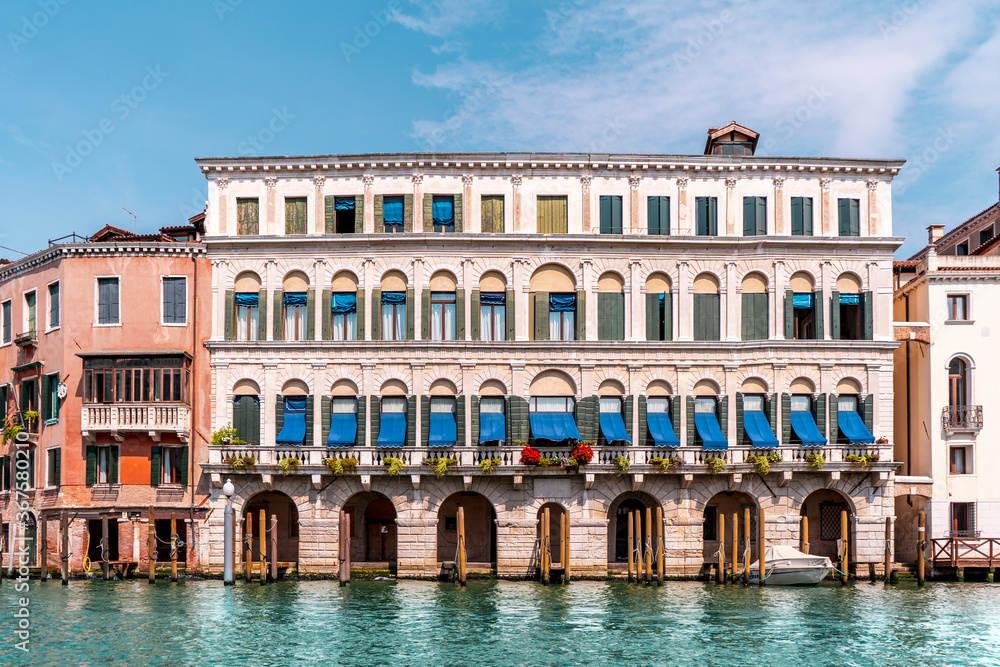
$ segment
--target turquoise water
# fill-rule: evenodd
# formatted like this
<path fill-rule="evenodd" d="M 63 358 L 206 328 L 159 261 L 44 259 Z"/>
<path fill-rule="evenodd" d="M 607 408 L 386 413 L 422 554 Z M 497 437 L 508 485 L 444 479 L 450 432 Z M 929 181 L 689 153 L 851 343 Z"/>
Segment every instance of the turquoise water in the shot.
<path fill-rule="evenodd" d="M 881 584 L 827 585 L 812 589 L 719 587 L 713 584 L 673 582 L 658 588 L 592 581 L 547 588 L 529 582 L 472 582 L 464 589 L 448 583 L 357 581 L 342 589 L 334 582 L 302 582 L 224 587 L 217 580 L 169 583 L 74 581 L 66 588 L 56 582 L 30 583 L 31 653 L 11 649 L 18 594 L 9 580 L 0 585 L 1 664 L 62 665 L 269 665 L 312 664 L 349 665 L 751 665 L 1000 665 L 1000 584 L 934 584 L 922 589 L 905 584 L 886 590 Z"/>

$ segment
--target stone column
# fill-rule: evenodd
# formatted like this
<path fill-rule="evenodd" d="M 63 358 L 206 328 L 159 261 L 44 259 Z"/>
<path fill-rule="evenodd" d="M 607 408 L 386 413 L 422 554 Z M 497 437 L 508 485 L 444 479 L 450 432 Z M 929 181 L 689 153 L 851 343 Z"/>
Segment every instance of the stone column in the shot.
<path fill-rule="evenodd" d="M 276 396 L 280 388 L 276 387 L 276 376 L 277 362 L 265 361 L 263 365 L 265 377 L 260 398 L 260 408 L 262 416 L 263 428 L 261 446 L 274 446 L 277 435 L 274 408 L 270 407 L 276 405 Z"/>
<path fill-rule="evenodd" d="M 213 281 L 212 290 L 214 307 L 212 311 L 212 340 L 223 340 L 225 336 L 224 330 L 226 312 L 225 294 L 228 286 L 228 260 L 212 260 L 213 274 Z"/>
<path fill-rule="evenodd" d="M 460 394 L 464 397 L 463 403 L 456 408 L 463 410 L 465 415 L 465 427 L 464 441 L 459 443 L 459 446 L 471 447 L 472 443 L 472 429 L 471 398 L 473 394 L 478 393 L 478 388 L 474 386 L 474 375 L 476 367 L 476 363 L 461 363 L 462 375 L 462 385 L 459 389 Z"/>
<path fill-rule="evenodd" d="M 735 200 L 735 189 L 737 178 L 725 178 L 726 192 L 726 234 L 730 236 L 737 235 L 736 218 L 737 204 Z"/>
<path fill-rule="evenodd" d="M 687 191 L 688 177 L 679 177 L 676 179 L 677 189 L 677 233 L 684 235 L 689 235 L 693 234 L 689 221 L 689 213 Z"/>
<path fill-rule="evenodd" d="M 530 284 L 526 269 L 527 260 L 523 258 L 516 258 L 511 261 L 513 282 L 511 286 L 516 300 L 515 307 L 515 341 L 525 341 L 529 339 L 529 314 L 531 306 L 530 301 Z"/>
<path fill-rule="evenodd" d="M 512 395 L 516 396 L 527 397 L 528 387 L 525 382 L 525 364 L 522 362 L 513 362 L 510 364 L 512 375 L 512 381 L 510 391 Z"/>
<path fill-rule="evenodd" d="M 314 328 L 314 340 L 322 340 L 322 327 L 323 317 L 329 317 L 331 313 L 324 313 L 322 306 L 322 295 L 327 283 L 325 273 L 326 260 L 318 257 L 314 262 L 313 268 L 314 272 L 313 284 L 314 294 L 314 321 L 312 325 Z"/>
<path fill-rule="evenodd" d="M 228 228 L 228 201 L 227 192 L 229 181 L 229 177 L 221 177 L 216 180 L 218 197 L 217 196 L 218 225 L 220 235 L 235 235 L 236 230 Z"/>
<path fill-rule="evenodd" d="M 413 232 L 424 232 L 423 219 L 423 190 L 422 186 L 423 178 L 423 174 L 415 173 L 411 176 L 413 187 Z"/>
<path fill-rule="evenodd" d="M 266 190 L 265 194 L 266 202 L 266 226 L 265 224 L 266 233 L 270 235 L 278 235 L 279 229 L 276 220 L 276 202 L 277 196 L 276 192 L 277 176 L 266 176 L 265 179 Z M 282 233 L 285 230 L 281 229 Z"/>
<path fill-rule="evenodd" d="M 597 278 L 594 274 L 593 269 L 593 263 L 591 259 L 581 259 L 580 266 L 581 283 L 585 293 L 586 305 L 585 340 L 597 340 Z"/>
<path fill-rule="evenodd" d="M 628 367 L 628 385 L 626 388 L 626 396 L 634 396 L 632 411 L 632 432 L 629 434 L 632 440 L 633 445 L 640 445 L 644 444 L 637 441 L 637 435 L 639 432 L 639 402 L 638 397 L 644 392 L 641 383 L 643 364 L 630 364 Z"/>
<path fill-rule="evenodd" d="M 820 278 L 821 282 L 822 298 L 822 303 L 817 305 L 822 309 L 824 316 L 823 320 L 824 328 L 822 340 L 832 340 L 832 318 L 830 315 L 830 306 L 832 295 L 832 290 L 835 283 L 835 278 L 832 274 L 832 262 L 828 260 L 823 260 L 821 264 Z"/>
<path fill-rule="evenodd" d="M 585 174 L 580 177 L 582 192 L 582 225 L 584 233 L 592 233 L 592 208 L 591 193 L 592 175 Z"/>
<path fill-rule="evenodd" d="M 725 435 L 731 447 L 736 445 L 737 441 L 736 404 L 735 394 L 741 390 L 736 381 L 736 375 L 739 369 L 739 364 L 728 364 L 724 366 L 725 372 L 725 386 L 723 389 L 723 395 L 730 397 L 727 409 L 727 431 Z"/>
<path fill-rule="evenodd" d="M 413 277 L 412 286 L 414 292 L 413 305 L 414 311 L 413 315 L 414 321 L 414 340 L 422 340 L 422 319 L 423 315 L 422 302 L 422 291 L 426 286 L 424 280 L 423 259 L 420 257 L 414 257 L 411 264 Z"/>
<path fill-rule="evenodd" d="M 738 299 L 738 284 L 736 274 L 737 261 L 726 261 L 726 268 L 724 292 L 724 302 L 721 306 L 726 318 L 725 325 L 725 339 L 731 341 L 739 340 L 740 306 Z"/>
<path fill-rule="evenodd" d="M 645 341 L 645 313 L 644 298 L 645 286 L 641 279 L 641 272 L 642 260 L 632 257 L 629 261 L 629 271 L 625 288 L 625 302 L 626 306 L 625 319 L 625 339 L 631 341 Z"/>
<path fill-rule="evenodd" d="M 784 362 L 776 362 L 771 365 L 772 370 L 771 387 L 771 392 L 779 394 L 779 399 L 776 408 L 776 418 L 775 435 L 782 446 L 788 446 L 790 443 L 783 442 L 781 426 L 784 418 L 780 396 L 781 393 L 787 393 L 790 380 L 787 376 L 787 364 Z"/>
<path fill-rule="evenodd" d="M 313 226 L 312 234 L 325 234 L 325 205 L 324 188 L 326 176 L 322 175 L 318 175 L 313 178 L 314 187 Z"/>
<path fill-rule="evenodd" d="M 519 173 L 511 176 L 511 182 L 513 190 L 513 224 L 515 233 L 524 233 L 522 218 L 522 200 L 521 195 L 522 177 Z"/>
<path fill-rule="evenodd" d="M 464 290 L 465 297 L 463 307 L 463 314 L 465 325 L 465 341 L 472 341 L 472 329 L 471 325 L 472 319 L 472 301 L 471 297 L 472 287 L 474 284 L 478 285 L 478 281 L 475 280 L 473 272 L 473 259 L 464 259 L 462 262 L 462 271 L 461 284 L 457 287 Z"/>
<path fill-rule="evenodd" d="M 267 341 L 274 341 L 273 334 L 274 328 L 273 323 L 275 317 L 280 317 L 280 313 L 274 312 L 274 295 L 277 285 L 276 265 L 278 261 L 270 259 L 265 261 L 265 287 L 267 295 L 266 312 L 267 316 L 267 320 L 265 328 Z"/>
<path fill-rule="evenodd" d="M 834 363 L 824 361 L 819 363 L 820 375 L 820 385 L 817 389 L 817 393 L 822 393 L 827 395 L 827 409 L 830 410 L 830 394 L 834 392 L 836 388 L 833 382 L 833 373 Z M 830 420 L 827 418 L 823 434 L 830 441 Z"/>
<path fill-rule="evenodd" d="M 472 187 L 474 180 L 473 175 L 469 174 L 462 175 L 463 193 L 463 203 L 462 207 L 463 223 L 463 231 L 466 233 L 477 233 L 481 232 L 481 206 L 476 206 L 473 200 Z"/>
<path fill-rule="evenodd" d="M 866 182 L 867 188 L 867 226 L 861 230 L 861 236 L 867 236 L 876 237 L 881 235 L 881 231 L 880 218 L 878 210 L 878 189 L 879 181 L 876 179 L 871 179 Z"/>
<path fill-rule="evenodd" d="M 326 362 L 312 362 L 313 377 L 310 392 L 314 397 L 313 402 L 315 408 L 312 415 L 313 423 L 313 442 L 307 442 L 306 446 L 325 446 L 325 434 L 322 430 L 322 397 L 330 394 L 330 386 Z"/>
<path fill-rule="evenodd" d="M 367 234 L 374 233 L 375 222 L 374 213 L 374 196 L 373 189 L 374 175 L 370 174 L 366 174 L 362 176 L 364 188 L 363 223 L 363 232 Z"/>
<path fill-rule="evenodd" d="M 785 180 L 785 176 L 776 176 L 772 179 L 773 187 L 773 199 L 774 221 L 772 228 L 772 233 L 779 236 L 786 236 L 790 235 L 790 220 L 786 217 L 785 206 L 785 200 L 783 188 Z"/>
<path fill-rule="evenodd" d="M 380 305 L 371 303 L 372 291 L 376 282 L 374 274 L 375 260 L 372 256 L 364 259 L 362 267 L 361 286 L 363 292 L 365 303 L 365 314 L 362 322 L 359 323 L 360 331 L 359 340 L 372 340 L 373 323 L 380 315 L 379 309 Z"/>
<path fill-rule="evenodd" d="M 691 316 L 693 312 L 691 289 L 690 264 L 685 260 L 679 260 L 677 264 L 677 274 L 674 304 L 675 329 L 677 334 L 676 340 L 689 341 L 693 340 L 693 324 Z"/>
<path fill-rule="evenodd" d="M 777 340 L 785 340 L 784 315 L 784 295 L 787 285 L 786 266 L 784 260 L 773 260 L 772 264 L 773 268 L 773 273 L 771 281 L 771 288 L 773 291 L 773 297 L 771 300 L 771 304 L 773 328 L 773 338 Z"/>
<path fill-rule="evenodd" d="M 833 180 L 829 178 L 820 178 L 821 196 L 821 224 L 820 235 L 824 236 L 837 235 L 837 231 L 832 229 L 832 218 L 830 187 Z"/>
<path fill-rule="evenodd" d="M 364 444 L 367 448 L 373 446 L 371 425 L 372 405 L 373 397 L 377 398 L 379 394 L 379 388 L 375 386 L 375 375 L 374 370 L 377 365 L 373 362 L 364 362 L 361 364 L 362 374 L 362 393 L 366 398 L 367 409 L 366 410 L 366 416 L 367 422 L 365 430 L 365 440 Z"/>
<path fill-rule="evenodd" d="M 641 228 L 640 221 L 640 204 L 639 189 L 641 178 L 639 175 L 630 175 L 628 179 L 630 188 L 630 211 L 628 227 L 622 231 L 626 233 L 638 234 Z"/>
<path fill-rule="evenodd" d="M 411 375 L 409 384 L 410 394 L 417 397 L 417 402 L 415 412 L 415 445 L 419 447 L 423 441 L 423 436 L 422 411 L 420 403 L 421 397 L 427 394 L 424 385 L 424 363 L 410 363 Z"/>
<path fill-rule="evenodd" d="M 681 446 L 689 446 L 693 444 L 686 442 L 687 434 L 687 421 L 686 398 L 691 394 L 690 383 L 690 376 L 691 366 L 688 362 L 676 365 L 677 381 L 677 386 L 673 388 L 674 394 L 674 399 L 682 401 L 680 412 L 680 425 L 679 427 Z"/>

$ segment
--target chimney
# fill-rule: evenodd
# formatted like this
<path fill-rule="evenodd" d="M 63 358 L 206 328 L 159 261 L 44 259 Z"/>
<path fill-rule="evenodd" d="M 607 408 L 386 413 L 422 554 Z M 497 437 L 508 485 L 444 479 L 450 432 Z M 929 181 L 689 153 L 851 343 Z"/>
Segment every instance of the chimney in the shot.
<path fill-rule="evenodd" d="M 935 246 L 938 241 L 943 237 L 945 225 L 939 224 L 927 226 L 928 234 L 928 245 Z"/>

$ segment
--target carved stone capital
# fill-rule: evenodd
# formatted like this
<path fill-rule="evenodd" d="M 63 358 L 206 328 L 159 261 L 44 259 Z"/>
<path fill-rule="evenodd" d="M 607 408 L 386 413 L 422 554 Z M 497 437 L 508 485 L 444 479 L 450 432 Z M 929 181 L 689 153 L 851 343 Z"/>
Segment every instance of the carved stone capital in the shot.
<path fill-rule="evenodd" d="M 727 189 L 731 189 L 735 188 L 737 180 L 736 178 L 728 177 L 725 180 L 725 184 Z"/>
<path fill-rule="evenodd" d="M 229 177 L 221 177 L 217 179 L 217 185 L 220 190 L 224 190 L 228 187 L 229 183 Z"/>
<path fill-rule="evenodd" d="M 464 187 L 471 187 L 473 183 L 474 177 L 470 174 L 464 174 L 462 177 L 462 183 Z"/>
<path fill-rule="evenodd" d="M 867 189 L 873 192 L 877 189 L 879 182 L 877 179 L 866 180 Z"/>
<path fill-rule="evenodd" d="M 592 181 L 592 175 L 582 175 L 580 178 L 581 184 L 583 188 L 588 189 L 591 187 Z"/>
<path fill-rule="evenodd" d="M 276 176 L 269 176 L 264 178 L 265 184 L 268 189 L 274 189 L 277 184 L 277 180 L 278 180 Z"/>
<path fill-rule="evenodd" d="M 630 175 L 628 178 L 629 185 L 631 189 L 637 189 L 640 183 L 641 177 L 637 175 Z"/>
<path fill-rule="evenodd" d="M 414 185 L 421 185 L 423 181 L 423 174 L 417 173 L 411 175 L 411 179 Z"/>
<path fill-rule="evenodd" d="M 825 190 L 829 190 L 832 182 L 832 178 L 821 178 L 819 182 L 821 189 Z"/>
<path fill-rule="evenodd" d="M 374 174 L 364 174 L 362 177 L 364 187 L 368 188 L 372 186 L 374 182 Z"/>
<path fill-rule="evenodd" d="M 327 177 L 322 175 L 318 175 L 313 177 L 314 186 L 318 189 L 323 188 Z"/>
<path fill-rule="evenodd" d="M 678 189 L 686 189 L 688 185 L 689 178 L 685 177 L 680 177 L 676 179 Z"/>
<path fill-rule="evenodd" d="M 512 186 L 516 188 L 522 186 L 522 175 L 516 174 L 511 176 L 511 180 Z"/>
<path fill-rule="evenodd" d="M 783 188 L 785 181 L 785 176 L 777 176 L 772 178 L 773 185 L 775 189 L 779 189 Z"/>

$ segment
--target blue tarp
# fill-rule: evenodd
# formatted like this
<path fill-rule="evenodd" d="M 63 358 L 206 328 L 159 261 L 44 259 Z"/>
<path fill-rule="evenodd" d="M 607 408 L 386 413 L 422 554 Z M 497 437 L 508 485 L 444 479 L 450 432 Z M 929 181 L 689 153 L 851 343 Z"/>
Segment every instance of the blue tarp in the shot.
<path fill-rule="evenodd" d="M 481 445 L 490 442 L 504 442 L 506 437 L 505 428 L 505 415 L 501 412 L 490 413 L 480 412 L 480 430 L 479 441 Z"/>
<path fill-rule="evenodd" d="M 813 293 L 793 293 L 793 308 L 809 308 L 813 306 Z"/>
<path fill-rule="evenodd" d="M 875 439 L 872 433 L 869 431 L 862 418 L 856 411 L 838 411 L 838 426 L 841 432 L 848 440 L 850 444 L 867 444 L 874 443 Z"/>
<path fill-rule="evenodd" d="M 827 441 L 818 429 L 817 425 L 812 413 L 806 410 L 791 411 L 790 418 L 791 426 L 794 432 L 802 442 L 803 446 L 821 446 L 826 445 Z"/>
<path fill-rule="evenodd" d="M 549 308 L 551 312 L 568 312 L 575 311 L 576 299 L 575 294 L 561 295 L 563 294 L 551 294 L 549 298 Z"/>
<path fill-rule="evenodd" d="M 845 305 L 860 305 L 860 294 L 840 294 L 839 298 L 840 304 Z"/>
<path fill-rule="evenodd" d="M 356 201 L 354 197 L 344 198 L 346 197 L 335 197 L 335 210 L 355 210 L 355 201 Z"/>
<path fill-rule="evenodd" d="M 385 224 L 404 224 L 403 203 L 403 198 L 400 197 L 394 198 L 387 197 L 383 199 L 383 220 Z"/>
<path fill-rule="evenodd" d="M 647 413 L 647 426 L 656 446 L 661 447 L 679 447 L 680 443 L 673 429 L 671 418 L 669 412 L 662 412 L 658 413 Z"/>
<path fill-rule="evenodd" d="M 259 292 L 251 292 L 249 293 L 235 293 L 235 304 L 239 306 L 248 306 L 253 307 L 258 306 L 259 300 Z"/>
<path fill-rule="evenodd" d="M 601 432 L 609 445 L 613 445 L 632 444 L 630 439 L 621 414 L 612 412 L 601 412 L 599 418 L 599 423 Z"/>
<path fill-rule="evenodd" d="M 304 395 L 295 397 L 286 397 L 284 401 L 283 424 L 282 428 L 276 439 L 276 445 L 293 445 L 302 446 L 306 431 L 306 403 L 307 399 Z"/>
<path fill-rule="evenodd" d="M 405 292 L 381 292 L 381 304 L 400 304 L 405 303 Z"/>
<path fill-rule="evenodd" d="M 406 414 L 403 412 L 383 412 L 380 416 L 380 425 L 379 434 L 376 445 L 380 447 L 402 447 L 405 445 L 406 431 Z"/>
<path fill-rule="evenodd" d="M 356 443 L 357 423 L 357 415 L 352 412 L 348 413 L 334 413 L 330 415 L 330 431 L 327 442 L 327 446 L 333 447 L 344 446 L 352 446 Z"/>
<path fill-rule="evenodd" d="M 286 306 L 303 306 L 307 305 L 307 292 L 283 292 L 283 304 Z"/>
<path fill-rule="evenodd" d="M 747 410 L 743 412 L 744 422 L 744 430 L 751 440 L 753 447 L 758 448 L 769 448 L 778 447 L 779 443 L 771 429 L 766 416 L 762 410 Z"/>
<path fill-rule="evenodd" d="M 432 205 L 433 219 L 433 225 L 439 225 L 450 226 L 454 224 L 454 205 L 452 197 L 434 197 Z"/>
<path fill-rule="evenodd" d="M 532 437 L 538 440 L 545 440 L 557 444 L 565 444 L 573 440 L 579 441 L 581 437 L 571 413 L 546 413 L 532 412 L 529 416 Z"/>
<path fill-rule="evenodd" d="M 355 293 L 334 293 L 332 300 L 332 313 L 337 314 L 352 313 L 356 312 L 356 304 L 357 298 Z"/>
<path fill-rule="evenodd" d="M 496 293 L 485 292 L 480 294 L 480 301 L 481 305 L 505 305 L 505 293 L 502 292 Z"/>
<path fill-rule="evenodd" d="M 659 305 L 661 308 L 665 306 L 665 295 L 666 294 L 662 293 L 658 295 L 658 301 Z"/>
<path fill-rule="evenodd" d="M 429 416 L 428 447 L 452 447 L 456 445 L 457 437 L 457 427 L 454 413 L 450 412 L 431 412 Z"/>
<path fill-rule="evenodd" d="M 695 425 L 698 433 L 702 440 L 704 450 L 728 450 L 728 443 L 721 431 L 719 423 L 715 414 L 710 412 L 700 413 L 695 413 Z"/>

